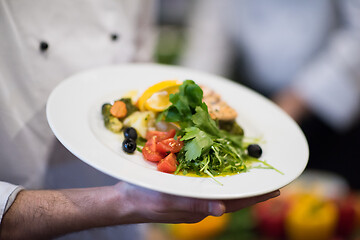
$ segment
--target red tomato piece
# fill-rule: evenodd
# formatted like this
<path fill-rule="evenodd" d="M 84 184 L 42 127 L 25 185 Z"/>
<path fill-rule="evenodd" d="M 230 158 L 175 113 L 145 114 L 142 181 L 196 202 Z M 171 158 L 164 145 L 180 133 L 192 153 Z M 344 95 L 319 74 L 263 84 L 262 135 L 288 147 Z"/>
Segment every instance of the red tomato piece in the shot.
<path fill-rule="evenodd" d="M 175 128 L 170 130 L 166 132 L 158 131 L 148 131 L 146 137 L 147 140 L 151 139 L 153 136 L 157 136 L 158 137 L 157 140 L 159 141 L 169 138 L 173 138 L 175 136 L 176 132 Z"/>
<path fill-rule="evenodd" d="M 169 138 L 156 143 L 156 150 L 159 152 L 163 153 L 167 153 L 172 152 L 170 153 L 175 153 L 179 152 L 182 148 L 184 144 L 183 142 L 179 140 L 175 140 L 174 138 Z"/>
<path fill-rule="evenodd" d="M 157 152 L 156 149 L 157 136 L 154 136 L 148 140 L 142 150 L 142 153 L 145 159 L 152 162 L 158 162 L 166 156 L 164 153 Z"/>
<path fill-rule="evenodd" d="M 171 153 L 164 158 L 158 163 L 157 168 L 158 170 L 167 173 L 171 173 L 175 172 L 177 167 L 178 163 L 176 159 L 176 155 L 173 153 Z"/>

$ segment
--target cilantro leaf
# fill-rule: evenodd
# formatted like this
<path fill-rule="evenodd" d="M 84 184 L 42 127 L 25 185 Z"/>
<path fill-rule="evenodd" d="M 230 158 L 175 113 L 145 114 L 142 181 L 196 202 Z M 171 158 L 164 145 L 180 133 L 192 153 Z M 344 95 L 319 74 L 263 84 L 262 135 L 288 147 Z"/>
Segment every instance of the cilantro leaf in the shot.
<path fill-rule="evenodd" d="M 209 115 L 207 107 L 205 103 L 202 103 L 201 106 L 197 106 L 195 109 L 196 113 L 192 116 L 192 120 L 195 125 L 195 126 L 212 135 L 218 137 L 220 137 L 220 131 L 215 121 Z"/>
<path fill-rule="evenodd" d="M 195 127 L 185 128 L 185 134 L 182 138 L 181 141 L 187 140 L 191 140 L 186 143 L 184 147 L 185 153 L 185 159 L 188 161 L 194 160 L 198 158 L 199 157 L 213 145 L 213 142 L 210 136 L 206 133 L 198 128 Z"/>
<path fill-rule="evenodd" d="M 187 96 L 188 103 L 191 108 L 193 108 L 193 109 L 202 104 L 203 95 L 203 91 L 202 90 L 194 81 L 190 80 L 186 80 L 184 85 L 183 92 L 185 96 Z"/>
<path fill-rule="evenodd" d="M 194 81 L 190 80 L 186 80 L 179 88 L 179 92 L 175 94 L 170 95 L 169 99 L 172 104 L 164 113 L 166 121 L 171 122 L 186 122 L 186 126 L 188 125 L 194 112 L 196 107 L 202 104 L 202 100 L 203 94 L 202 90 Z"/>

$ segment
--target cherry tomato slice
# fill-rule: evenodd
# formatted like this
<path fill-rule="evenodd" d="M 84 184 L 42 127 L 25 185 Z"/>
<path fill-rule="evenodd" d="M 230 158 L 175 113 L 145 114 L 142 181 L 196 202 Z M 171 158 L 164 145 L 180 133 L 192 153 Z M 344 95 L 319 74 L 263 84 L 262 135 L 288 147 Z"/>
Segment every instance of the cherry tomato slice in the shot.
<path fill-rule="evenodd" d="M 152 138 L 148 140 L 142 150 L 142 153 L 145 159 L 152 162 L 158 162 L 166 156 L 166 154 L 162 153 L 156 151 L 156 148 L 157 136 L 153 136 Z"/>
<path fill-rule="evenodd" d="M 158 170 L 167 173 L 171 173 L 175 172 L 177 167 L 178 163 L 176 159 L 176 155 L 173 153 L 171 153 L 163 159 L 158 163 L 157 168 Z"/>
<path fill-rule="evenodd" d="M 172 153 L 176 153 L 180 151 L 184 145 L 184 143 L 183 142 L 179 140 L 175 140 L 174 138 L 169 138 L 156 143 L 156 150 L 159 152 L 163 153 L 167 153 L 171 152 Z"/>
<path fill-rule="evenodd" d="M 175 136 L 176 132 L 175 128 L 170 130 L 166 132 L 158 131 L 148 131 L 146 137 L 147 140 L 151 139 L 153 136 L 157 136 L 158 137 L 157 140 L 159 141 L 169 138 L 173 138 Z"/>

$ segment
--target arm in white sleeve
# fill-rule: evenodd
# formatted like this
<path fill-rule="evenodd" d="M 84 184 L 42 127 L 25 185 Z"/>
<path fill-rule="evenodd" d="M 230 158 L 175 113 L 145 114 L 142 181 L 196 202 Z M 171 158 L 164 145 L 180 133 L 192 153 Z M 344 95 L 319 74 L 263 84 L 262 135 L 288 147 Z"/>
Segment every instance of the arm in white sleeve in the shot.
<path fill-rule="evenodd" d="M 360 107 L 360 9 L 360 0 L 346 0 L 341 2 L 341 10 L 345 21 L 341 28 L 332 36 L 324 50 L 297 78 L 294 85 L 295 92 L 304 99 L 310 109 L 331 126 L 340 131 L 349 127 L 356 119 L 359 113 Z"/>
<path fill-rule="evenodd" d="M 12 184 L 0 181 L 0 225 L 4 215 L 14 201 L 17 195 L 23 188 L 20 186 L 12 185 Z"/>
<path fill-rule="evenodd" d="M 228 34 L 224 28 L 224 22 L 221 18 L 221 11 L 218 10 L 222 5 L 221 1 L 207 0 L 201 0 L 196 2 L 195 6 L 193 8 L 188 22 L 187 37 L 185 51 L 180 61 L 180 65 L 201 70 L 223 76 L 227 74 L 230 67 L 231 51 L 232 50 L 229 39 Z"/>

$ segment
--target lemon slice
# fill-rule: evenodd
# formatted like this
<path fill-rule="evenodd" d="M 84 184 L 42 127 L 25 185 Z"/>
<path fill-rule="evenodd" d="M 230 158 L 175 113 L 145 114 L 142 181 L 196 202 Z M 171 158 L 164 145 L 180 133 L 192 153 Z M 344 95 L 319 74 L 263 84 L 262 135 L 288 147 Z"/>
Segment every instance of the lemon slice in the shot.
<path fill-rule="evenodd" d="M 155 93 L 145 102 L 145 109 L 156 112 L 164 111 L 166 109 L 171 105 L 171 102 L 169 100 L 169 93 L 166 91 L 163 91 Z"/>
<path fill-rule="evenodd" d="M 142 111 L 146 110 L 157 111 L 162 111 L 166 109 L 169 105 L 169 95 L 178 91 L 178 89 L 181 84 L 182 83 L 176 80 L 167 80 L 158 83 L 148 88 L 139 98 L 137 102 L 137 105 L 141 112 Z"/>

